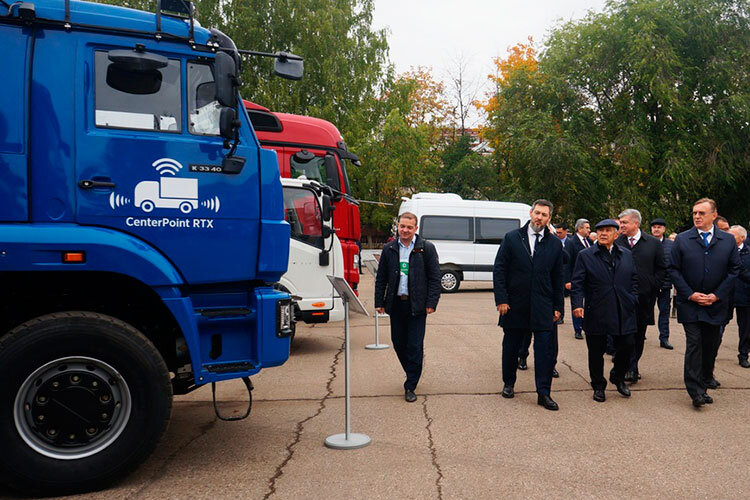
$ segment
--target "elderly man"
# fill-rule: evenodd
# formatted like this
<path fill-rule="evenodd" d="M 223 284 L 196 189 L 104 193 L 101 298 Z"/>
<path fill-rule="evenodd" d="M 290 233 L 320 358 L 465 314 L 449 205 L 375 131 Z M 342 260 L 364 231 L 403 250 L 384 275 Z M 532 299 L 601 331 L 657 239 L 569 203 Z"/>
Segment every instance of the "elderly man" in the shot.
<path fill-rule="evenodd" d="M 707 380 L 713 372 L 720 336 L 720 327 L 726 323 L 729 312 L 729 305 L 734 283 L 740 271 L 740 260 L 735 239 L 731 235 L 717 229 L 713 224 L 717 216 L 716 204 L 712 199 L 702 198 L 695 203 L 692 210 L 694 227 L 677 235 L 671 251 L 670 274 L 677 292 L 677 304 L 678 322 L 683 324 L 686 335 L 686 346 L 684 372 L 685 386 L 695 408 L 714 402 L 706 392 Z"/>
<path fill-rule="evenodd" d="M 750 361 L 748 361 L 748 356 L 750 352 L 750 247 L 746 244 L 747 232 L 745 228 L 739 225 L 730 226 L 729 232 L 734 236 L 738 249 L 741 265 L 741 269 L 739 277 L 735 284 L 734 299 L 734 303 L 739 333 L 738 354 L 739 364 L 744 368 L 750 368 Z"/>
<path fill-rule="evenodd" d="M 643 352 L 647 327 L 654 324 L 654 309 L 657 296 L 664 281 L 666 270 L 666 265 L 663 246 L 657 239 L 644 233 L 640 229 L 642 218 L 640 212 L 634 209 L 627 209 L 618 214 L 621 234 L 615 243 L 631 251 L 638 275 L 638 304 L 636 309 L 637 331 L 635 337 L 635 348 L 631 359 L 630 368 L 625 378 L 629 382 L 636 383 L 640 377 L 640 373 L 638 364 Z"/>
<path fill-rule="evenodd" d="M 600 239 L 596 244 L 580 252 L 572 278 L 571 301 L 573 316 L 583 320 L 588 350 L 588 361 L 592 387 L 594 391 L 593 400 L 604 403 L 606 383 L 603 372 L 607 335 L 611 335 L 617 352 L 614 362 L 614 367 L 610 373 L 610 380 L 624 397 L 630 397 L 630 391 L 624 382 L 624 376 L 629 367 L 636 329 L 636 308 L 638 280 L 631 251 L 614 244 L 618 226 L 617 222 L 606 218 L 595 225 Z"/>
<path fill-rule="evenodd" d="M 391 320 L 391 335 L 394 349 L 406 375 L 404 386 L 406 402 L 413 402 L 417 399 L 415 390 L 421 376 L 423 365 L 423 347 L 427 315 L 435 312 L 440 296 L 440 270 L 437 252 L 433 244 L 417 235 L 417 216 L 407 211 L 399 215 L 397 229 L 399 238 L 386 244 L 383 248 L 375 282 L 375 294 L 374 301 L 377 312 L 390 314 Z"/>
<path fill-rule="evenodd" d="M 535 378 L 538 404 L 549 410 L 558 410 L 558 405 L 551 397 L 551 383 L 554 366 L 555 346 L 553 323 L 560 318 L 564 306 L 563 291 L 563 248 L 556 236 L 548 227 L 553 207 L 551 202 L 541 199 L 534 202 L 530 211 L 530 220 L 522 227 L 506 234 L 496 256 L 493 275 L 495 302 L 500 316 L 499 325 L 503 328 L 502 357 L 503 398 L 513 398 L 518 364 L 518 354 L 523 338 L 533 332 L 534 346 Z"/>
<path fill-rule="evenodd" d="M 565 243 L 565 248 L 568 260 L 566 267 L 565 285 L 567 291 L 571 290 L 571 280 L 578 254 L 583 250 L 592 246 L 594 242 L 588 237 L 591 232 L 589 220 L 580 217 L 575 224 L 575 233 L 573 237 L 567 239 Z M 574 335 L 576 339 L 583 339 L 582 332 L 582 319 L 574 316 L 573 319 Z"/>
<path fill-rule="evenodd" d="M 670 350 L 674 349 L 669 340 L 669 320 L 671 308 L 671 293 L 672 285 L 669 277 L 669 273 L 665 273 L 665 278 L 658 293 L 657 300 L 657 304 L 659 312 L 658 319 L 658 324 L 660 347 Z M 651 221 L 651 234 L 662 243 L 665 256 L 665 264 L 668 269 L 670 258 L 670 250 L 674 242 L 665 236 L 666 222 L 663 218 L 657 218 Z"/>

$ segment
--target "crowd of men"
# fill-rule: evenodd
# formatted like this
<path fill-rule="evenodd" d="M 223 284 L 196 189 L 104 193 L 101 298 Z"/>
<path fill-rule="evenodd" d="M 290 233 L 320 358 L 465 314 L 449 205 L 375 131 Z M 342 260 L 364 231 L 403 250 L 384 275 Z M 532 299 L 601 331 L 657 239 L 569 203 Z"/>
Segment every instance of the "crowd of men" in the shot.
<path fill-rule="evenodd" d="M 750 369 L 750 249 L 745 243 L 747 232 L 741 225 L 732 226 L 718 214 L 715 201 L 704 197 L 695 203 L 692 210 L 693 228 L 666 237 L 666 221 L 660 217 L 651 221 L 650 234 L 643 233 L 641 212 L 625 208 L 616 219 L 607 218 L 598 222 L 593 233 L 588 219 L 577 219 L 574 233 L 568 236 L 566 225 L 551 226 L 554 204 L 541 198 L 533 203 L 527 224 L 506 234 L 496 256 L 493 275 L 494 297 L 502 331 L 502 397 L 513 398 L 518 369 L 524 369 L 533 337 L 535 380 L 538 405 L 553 411 L 560 408 L 550 395 L 558 352 L 557 325 L 563 321 L 565 295 L 570 297 L 575 339 L 585 339 L 594 401 L 605 402 L 604 355 L 613 355 L 613 365 L 608 378 L 621 396 L 630 397 L 630 386 L 642 378 L 640 363 L 648 326 L 656 324 L 654 310 L 658 308 L 659 347 L 672 350 L 668 332 L 673 293 L 677 319 L 685 331 L 684 384 L 695 408 L 714 403 L 707 391 L 720 385 L 714 375 L 714 365 L 725 327 L 735 314 L 739 329 L 738 358 L 740 366 Z M 417 216 L 407 212 L 399 215 L 397 239 L 385 245 L 376 278 L 375 301 L 377 311 L 390 313 L 393 345 L 406 374 L 405 399 L 413 403 L 422 368 L 426 315 L 435 311 L 440 295 L 440 269 L 434 246 L 417 235 Z"/>

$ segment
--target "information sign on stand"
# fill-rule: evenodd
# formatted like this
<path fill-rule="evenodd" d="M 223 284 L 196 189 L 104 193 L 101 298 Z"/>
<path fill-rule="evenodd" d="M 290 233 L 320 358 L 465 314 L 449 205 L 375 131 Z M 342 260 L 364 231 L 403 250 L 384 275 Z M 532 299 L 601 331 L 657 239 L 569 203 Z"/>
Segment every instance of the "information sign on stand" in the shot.
<path fill-rule="evenodd" d="M 332 284 L 342 300 L 344 305 L 345 317 L 345 433 L 332 435 L 325 439 L 325 445 L 330 448 L 339 449 L 352 449 L 361 448 L 368 445 L 371 441 L 370 437 L 364 434 L 352 433 L 350 429 L 350 368 L 349 364 L 350 350 L 349 317 L 350 305 L 353 312 L 370 317 L 364 306 L 345 280 L 340 277 L 336 277 L 329 275 L 327 277 Z"/>
<path fill-rule="evenodd" d="M 366 345 L 365 348 L 371 350 L 377 350 L 386 349 L 390 347 L 388 344 L 383 344 L 379 343 L 379 318 L 384 317 L 388 317 L 388 314 L 379 314 L 376 309 L 374 314 L 375 318 L 375 343 Z M 376 279 L 378 264 L 375 260 L 371 261 L 369 260 L 364 262 L 367 269 L 372 275 Z"/>

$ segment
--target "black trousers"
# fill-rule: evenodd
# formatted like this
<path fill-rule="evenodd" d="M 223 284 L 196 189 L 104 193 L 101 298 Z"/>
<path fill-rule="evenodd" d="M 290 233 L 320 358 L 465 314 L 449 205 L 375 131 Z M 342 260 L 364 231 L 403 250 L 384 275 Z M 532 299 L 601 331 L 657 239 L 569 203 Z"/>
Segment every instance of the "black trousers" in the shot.
<path fill-rule="evenodd" d="M 669 321 L 671 309 L 671 288 L 660 290 L 657 299 L 657 304 L 659 312 L 658 315 L 658 322 L 659 338 L 660 342 L 668 341 L 669 337 Z"/>
<path fill-rule="evenodd" d="M 534 366 L 536 390 L 539 395 L 549 395 L 551 390 L 552 372 L 554 367 L 555 347 L 553 329 L 545 331 L 533 331 L 534 349 Z M 512 386 L 516 383 L 518 361 L 518 353 L 525 337 L 533 332 L 527 329 L 518 329 L 504 328 L 504 334 L 502 342 L 502 375 L 504 384 Z"/>
<path fill-rule="evenodd" d="M 603 373 L 604 369 L 604 356 L 607 346 L 609 336 L 611 338 L 617 353 L 614 359 L 614 366 L 610 373 L 610 380 L 614 383 L 619 383 L 623 381 L 624 377 L 630 366 L 630 360 L 635 344 L 635 338 L 633 334 L 623 335 L 593 335 L 585 334 L 588 351 L 588 364 L 591 381 L 591 385 L 594 390 L 605 390 L 607 383 Z"/>
<path fill-rule="evenodd" d="M 529 356 L 530 352 L 530 348 L 532 340 L 532 335 L 531 331 L 527 331 L 527 333 L 524 337 L 520 348 L 518 357 L 525 360 Z M 552 327 L 553 335 L 552 337 L 554 354 L 553 369 L 557 363 L 558 354 L 559 350 L 558 337 L 558 324 L 554 322 Z"/>
<path fill-rule="evenodd" d="M 407 390 L 415 390 L 420 379 L 423 367 L 423 348 L 426 324 L 426 314 L 415 316 L 411 314 L 410 300 L 401 300 L 397 295 L 394 299 L 390 314 L 391 332 L 391 339 L 396 353 L 407 378 L 403 386 Z"/>
<path fill-rule="evenodd" d="M 748 355 L 750 352 L 750 306 L 737 306 L 736 311 L 737 322 L 739 333 L 738 356 L 741 359 L 748 359 Z"/>
<path fill-rule="evenodd" d="M 694 399 L 706 391 L 706 381 L 712 377 L 716 356 L 718 351 L 720 335 L 720 326 L 701 322 L 682 323 L 686 334 L 686 347 L 684 369 L 684 381 L 690 397 Z"/>
<path fill-rule="evenodd" d="M 656 295 L 651 296 L 639 295 L 639 304 L 636 310 L 636 314 L 637 330 L 635 336 L 635 346 L 630 359 L 631 360 L 629 369 L 637 374 L 639 371 L 638 363 L 643 354 L 646 337 L 646 332 L 650 318 L 653 314 L 656 301 Z M 644 304 L 640 304 L 644 300 L 648 302 L 648 305 Z M 620 354 L 616 353 L 615 358 Z"/>

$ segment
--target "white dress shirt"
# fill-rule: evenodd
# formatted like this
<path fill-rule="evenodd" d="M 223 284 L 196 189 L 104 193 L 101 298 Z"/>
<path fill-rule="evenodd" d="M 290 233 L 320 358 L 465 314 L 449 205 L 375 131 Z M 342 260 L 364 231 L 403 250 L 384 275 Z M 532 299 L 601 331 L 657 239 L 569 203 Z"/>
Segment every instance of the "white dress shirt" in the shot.
<path fill-rule="evenodd" d="M 544 232 L 543 228 L 538 234 L 532 228 L 531 223 L 528 226 L 528 236 L 530 251 L 532 258 L 535 250 L 536 236 L 534 235 L 539 234 L 540 236 L 539 241 L 544 238 Z"/>

